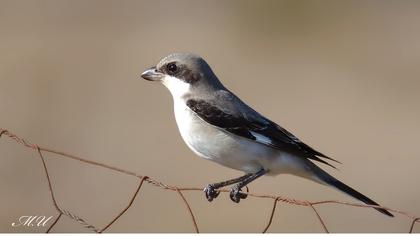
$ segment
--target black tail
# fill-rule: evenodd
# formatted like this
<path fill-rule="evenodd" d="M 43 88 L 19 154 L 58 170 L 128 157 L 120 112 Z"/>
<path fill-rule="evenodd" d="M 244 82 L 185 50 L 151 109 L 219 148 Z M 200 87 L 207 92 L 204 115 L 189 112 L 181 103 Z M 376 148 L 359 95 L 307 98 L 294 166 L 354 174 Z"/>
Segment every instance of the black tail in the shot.
<path fill-rule="evenodd" d="M 380 206 L 376 202 L 367 197 L 350 187 L 338 180 L 333 177 L 327 173 L 321 170 L 322 174 L 318 172 L 318 177 L 320 178 L 326 183 L 330 185 L 335 187 L 345 193 L 369 205 L 375 205 Z M 388 211 L 384 209 L 378 208 L 374 208 L 378 211 L 382 213 L 391 217 L 393 217 L 393 214 L 392 214 Z"/>

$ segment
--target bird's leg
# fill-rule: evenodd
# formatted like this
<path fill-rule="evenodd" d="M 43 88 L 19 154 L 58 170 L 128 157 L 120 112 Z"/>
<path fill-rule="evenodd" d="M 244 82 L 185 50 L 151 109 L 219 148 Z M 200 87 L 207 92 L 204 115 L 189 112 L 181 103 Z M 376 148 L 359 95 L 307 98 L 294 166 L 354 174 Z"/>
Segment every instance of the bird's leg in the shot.
<path fill-rule="evenodd" d="M 232 179 L 225 181 L 207 185 L 204 189 L 205 195 L 208 201 L 211 201 L 218 196 L 220 192 L 216 190 L 222 187 L 237 183 L 243 181 L 248 178 L 255 174 L 247 174 L 245 175 L 238 178 Z"/>
<path fill-rule="evenodd" d="M 245 179 L 241 181 L 230 190 L 230 196 L 231 200 L 237 203 L 241 202 L 240 201 L 240 199 L 245 199 L 247 196 L 248 195 L 240 192 L 242 188 L 259 177 L 260 177 L 266 174 L 268 171 L 264 169 L 261 169 L 261 170 Z"/>

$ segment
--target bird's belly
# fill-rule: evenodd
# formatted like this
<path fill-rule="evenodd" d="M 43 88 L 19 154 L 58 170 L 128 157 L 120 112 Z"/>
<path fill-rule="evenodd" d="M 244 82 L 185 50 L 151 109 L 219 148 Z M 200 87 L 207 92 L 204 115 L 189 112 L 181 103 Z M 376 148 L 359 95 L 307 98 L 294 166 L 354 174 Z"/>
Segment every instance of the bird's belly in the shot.
<path fill-rule="evenodd" d="M 184 107 L 175 105 L 175 113 L 177 124 L 183 139 L 191 150 L 203 158 L 208 159 L 228 167 L 246 172 L 256 172 L 264 167 L 264 161 L 275 156 L 276 151 L 270 148 L 261 147 L 262 144 L 257 143 L 224 131 L 202 120 L 194 113 L 185 106 Z"/>

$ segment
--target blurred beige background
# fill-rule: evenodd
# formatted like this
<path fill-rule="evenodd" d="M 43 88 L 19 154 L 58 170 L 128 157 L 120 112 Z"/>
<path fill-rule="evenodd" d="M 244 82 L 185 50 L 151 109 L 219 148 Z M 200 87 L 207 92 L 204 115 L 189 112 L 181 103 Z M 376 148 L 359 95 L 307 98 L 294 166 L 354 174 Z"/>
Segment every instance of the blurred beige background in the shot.
<path fill-rule="evenodd" d="M 420 131 L 420 1 L 116 1 L 93 0 L 10 1 L 0 0 L 0 126 L 43 146 L 69 152 L 90 159 L 150 176 L 171 185 L 204 187 L 208 183 L 239 176 L 241 173 L 198 158 L 183 144 L 173 117 L 171 96 L 162 85 L 141 80 L 139 76 L 144 69 L 157 63 L 160 58 L 172 52 L 192 52 L 203 55 L 227 87 L 260 112 L 288 129 L 313 147 L 343 162 L 338 171 L 325 167 L 329 172 L 383 205 L 420 215 L 419 167 L 420 163 L 419 135 Z M 125 206 L 137 184 L 136 179 L 96 167 L 46 155 L 59 205 L 101 228 Z M 41 163 L 35 152 L 24 148 L 5 138 L 0 138 L 0 232 L 44 232 L 45 228 L 12 228 L 10 224 L 22 215 L 57 215 L 52 205 Z M 108 232 L 193 232 L 190 218 L 177 195 L 146 184 L 133 206 Z M 225 193 L 209 204 L 201 192 L 190 192 L 185 194 L 190 201 L 202 232 L 260 232 L 266 224 L 272 204 L 271 200 L 250 198 L 234 205 Z M 319 210 L 331 232 L 406 232 L 411 222 L 404 217 L 388 218 L 373 210 L 324 204 Z M 251 192 L 281 195 L 299 199 L 356 201 L 339 192 L 293 176 L 263 177 L 250 185 Z M 311 209 L 279 204 L 270 232 L 323 232 Z M 54 232 L 90 232 L 65 217 L 55 228 Z M 420 232 L 419 224 L 414 231 Z"/>

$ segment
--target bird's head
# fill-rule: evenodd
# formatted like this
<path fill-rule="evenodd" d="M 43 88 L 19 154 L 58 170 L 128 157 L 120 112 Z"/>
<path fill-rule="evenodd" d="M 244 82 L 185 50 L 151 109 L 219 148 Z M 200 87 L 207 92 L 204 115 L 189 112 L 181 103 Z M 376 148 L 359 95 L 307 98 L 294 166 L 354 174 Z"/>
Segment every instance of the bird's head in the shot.
<path fill-rule="evenodd" d="M 155 66 L 145 71 L 141 75 L 142 78 L 150 81 L 160 81 L 168 88 L 174 97 L 182 96 L 195 90 L 212 90 L 223 87 L 205 60 L 196 55 L 188 53 L 174 53 L 164 58 Z"/>

